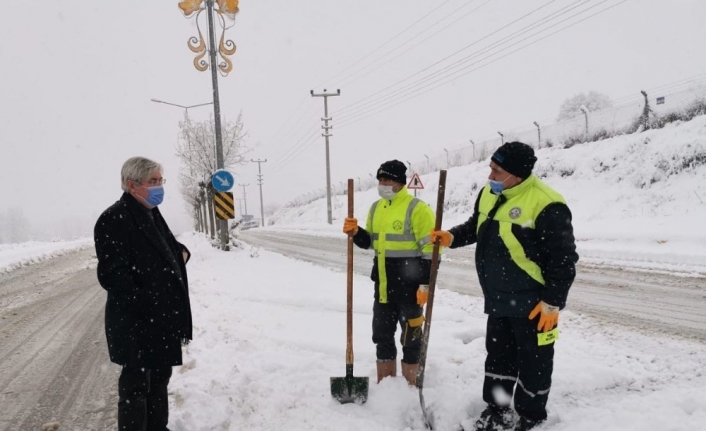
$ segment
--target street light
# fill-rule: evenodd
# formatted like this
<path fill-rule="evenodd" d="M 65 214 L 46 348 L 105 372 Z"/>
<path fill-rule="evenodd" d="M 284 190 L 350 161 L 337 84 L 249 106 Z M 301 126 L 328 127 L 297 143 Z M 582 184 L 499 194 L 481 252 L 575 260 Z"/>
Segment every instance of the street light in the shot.
<path fill-rule="evenodd" d="M 447 165 L 447 169 L 451 168 L 450 167 L 449 158 L 449 151 L 447 149 L 443 148 L 443 149 L 446 153 Z"/>
<path fill-rule="evenodd" d="M 501 136 L 501 145 L 504 144 L 504 136 L 500 131 L 496 132 Z"/>
<path fill-rule="evenodd" d="M 427 169 L 429 173 L 431 170 L 430 166 L 430 162 L 429 158 L 425 153 L 424 155 L 427 160 Z"/>
<path fill-rule="evenodd" d="M 211 105 L 214 103 L 210 102 L 199 104 L 186 106 L 169 102 L 164 101 L 152 98 L 153 99 L 150 99 L 152 102 L 165 104 L 182 108 L 188 111 L 188 109 L 202 106 Z"/>
<path fill-rule="evenodd" d="M 188 39 L 187 47 L 196 55 L 193 61 L 194 67 L 199 71 L 205 71 L 211 68 L 211 75 L 213 94 L 214 118 L 216 145 L 216 169 L 224 169 L 224 162 L 222 144 L 222 135 L 220 111 L 220 102 L 218 86 L 218 71 L 225 77 L 233 68 L 233 64 L 228 57 L 234 54 L 236 50 L 235 44 L 230 40 L 225 40 L 226 18 L 234 22 L 236 15 L 239 11 L 238 0 L 206 0 L 203 7 L 204 0 L 179 1 L 178 7 L 186 18 L 194 17 L 198 31 L 198 38 L 193 36 Z M 228 250 L 228 220 L 219 220 L 221 249 Z M 199 17 L 205 10 L 208 23 L 208 43 L 204 40 L 199 25 Z M 217 45 L 214 27 L 214 12 L 222 31 Z M 209 53 L 210 64 L 203 59 Z M 220 62 L 217 62 L 216 55 L 220 56 Z"/>
<path fill-rule="evenodd" d="M 539 126 L 538 122 L 534 121 L 533 124 L 537 127 L 538 131 L 538 149 L 541 148 L 541 137 L 540 124 Z"/>
<path fill-rule="evenodd" d="M 472 147 L 473 160 L 475 160 L 475 144 L 473 140 L 471 139 L 469 139 L 470 143 L 471 143 Z"/>

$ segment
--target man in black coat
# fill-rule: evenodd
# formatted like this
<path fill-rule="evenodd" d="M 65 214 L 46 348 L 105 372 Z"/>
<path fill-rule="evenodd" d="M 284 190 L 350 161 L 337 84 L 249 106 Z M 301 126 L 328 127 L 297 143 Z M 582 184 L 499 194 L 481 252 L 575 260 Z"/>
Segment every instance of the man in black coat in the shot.
<path fill-rule="evenodd" d="M 107 292 L 105 327 L 109 353 L 111 361 L 123 367 L 119 380 L 118 427 L 120 431 L 167 431 L 168 415 L 167 386 L 174 366 L 183 364 L 181 346 L 193 338 L 186 266 L 191 254 L 187 248 L 176 240 L 157 207 L 162 201 L 164 194 L 161 164 L 141 157 L 132 157 L 124 163 L 121 173 L 121 184 L 124 192 L 120 199 L 101 214 L 94 228 L 98 281 Z"/>
<path fill-rule="evenodd" d="M 562 196 L 531 173 L 536 161 L 533 149 L 522 142 L 510 142 L 499 147 L 491 158 L 489 182 L 479 193 L 472 216 L 465 222 L 446 231 L 433 231 L 430 236 L 432 242 L 439 240 L 442 246 L 453 248 L 476 244 L 475 262 L 480 284 L 484 295 L 487 318 L 485 377 L 482 397 L 488 405 L 474 426 L 474 431 L 508 430 L 513 427 L 514 419 L 510 403 L 512 399 L 520 419 L 514 426 L 514 431 L 526 431 L 535 428 L 547 419 L 546 406 L 549 394 L 553 369 L 554 344 L 557 339 L 559 311 L 565 307 L 569 290 L 575 277 L 575 265 L 578 260 L 573 232 L 571 212 Z"/>

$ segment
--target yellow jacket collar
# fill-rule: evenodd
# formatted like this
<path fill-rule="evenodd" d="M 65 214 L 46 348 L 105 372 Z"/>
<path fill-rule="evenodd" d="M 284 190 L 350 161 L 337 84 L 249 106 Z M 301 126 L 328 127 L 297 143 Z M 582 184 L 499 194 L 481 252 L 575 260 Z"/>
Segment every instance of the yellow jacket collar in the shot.
<path fill-rule="evenodd" d="M 503 190 L 502 194 L 506 196 L 507 199 L 509 199 L 520 195 L 526 191 L 533 186 L 536 181 L 536 177 L 534 175 L 530 175 L 527 179 L 523 180 L 520 184 L 508 189 Z"/>

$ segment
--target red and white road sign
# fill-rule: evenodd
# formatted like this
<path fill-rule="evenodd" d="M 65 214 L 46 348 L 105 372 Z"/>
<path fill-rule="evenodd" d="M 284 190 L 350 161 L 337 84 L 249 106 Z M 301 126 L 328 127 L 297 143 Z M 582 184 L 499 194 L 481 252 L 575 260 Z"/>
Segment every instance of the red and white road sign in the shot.
<path fill-rule="evenodd" d="M 408 189 L 414 189 L 412 190 L 420 189 L 418 190 L 424 189 L 424 187 L 418 174 L 414 173 L 407 186 Z"/>

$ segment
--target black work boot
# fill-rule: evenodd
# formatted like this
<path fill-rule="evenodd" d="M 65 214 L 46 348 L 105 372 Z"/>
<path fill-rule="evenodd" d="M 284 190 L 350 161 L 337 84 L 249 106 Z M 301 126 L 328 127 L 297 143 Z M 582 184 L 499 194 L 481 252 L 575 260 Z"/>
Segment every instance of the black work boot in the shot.
<path fill-rule="evenodd" d="M 473 431 L 511 431 L 513 424 L 513 411 L 508 407 L 494 407 L 488 406 L 481 414 L 479 418 L 474 425 Z"/>
<path fill-rule="evenodd" d="M 545 421 L 545 419 L 539 420 L 533 420 L 521 416 L 518 422 L 513 431 L 528 431 L 533 430 Z"/>

